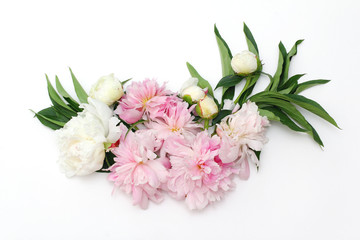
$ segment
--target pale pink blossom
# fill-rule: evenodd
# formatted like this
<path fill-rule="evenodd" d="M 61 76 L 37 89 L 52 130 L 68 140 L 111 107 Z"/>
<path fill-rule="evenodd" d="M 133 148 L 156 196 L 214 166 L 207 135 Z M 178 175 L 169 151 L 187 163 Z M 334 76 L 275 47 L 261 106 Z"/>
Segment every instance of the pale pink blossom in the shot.
<path fill-rule="evenodd" d="M 249 164 L 242 162 L 250 160 L 257 164 L 258 160 L 254 151 L 261 151 L 267 140 L 265 133 L 266 127 L 269 126 L 269 122 L 267 118 L 259 115 L 258 108 L 256 104 L 250 101 L 243 104 L 240 110 L 222 119 L 221 123 L 217 125 L 217 133 L 221 138 L 221 147 L 219 151 L 219 155 L 222 161 L 227 163 L 237 161 L 245 167 Z M 248 166 L 246 172 L 244 172 L 243 177 L 244 179 L 248 173 Z"/>
<path fill-rule="evenodd" d="M 166 111 L 167 112 L 163 112 L 162 116 L 155 119 L 145 124 L 147 128 L 151 129 L 156 135 L 160 139 L 166 140 L 169 136 L 180 136 L 187 137 L 191 136 L 196 135 L 196 133 L 200 131 L 201 125 L 196 123 L 193 121 L 194 117 L 191 113 L 195 106 L 194 105 L 188 109 L 188 104 L 185 102 L 178 102 L 172 106 L 168 105 Z"/>
<path fill-rule="evenodd" d="M 114 159 L 115 163 L 110 168 L 111 172 L 109 176 L 109 180 L 114 182 L 115 186 L 123 190 L 128 194 L 132 194 L 134 205 L 139 204 L 143 209 L 147 208 L 149 200 L 159 203 L 163 198 L 161 190 L 161 186 L 166 183 L 168 174 L 167 170 L 159 159 L 156 153 L 160 149 L 162 142 L 156 139 L 153 133 L 149 131 L 138 131 L 135 133 L 129 132 L 124 140 L 120 142 L 119 146 L 111 151 L 117 156 Z"/>
<path fill-rule="evenodd" d="M 168 103 L 168 95 L 174 94 L 165 88 L 165 83 L 161 86 L 154 80 L 146 79 L 142 82 L 133 82 L 126 90 L 126 94 L 120 99 L 118 107 L 115 111 L 119 116 L 123 120 L 130 124 L 139 121 L 143 116 L 152 115 L 156 114 L 164 103 Z"/>
<path fill-rule="evenodd" d="M 234 163 L 226 164 L 223 163 L 218 156 L 220 145 L 220 138 L 217 136 L 210 137 L 206 130 L 197 134 L 192 140 L 176 137 L 169 138 L 164 147 L 170 156 L 170 160 L 172 167 L 169 171 L 169 179 L 167 185 L 170 195 L 180 200 L 185 199 L 187 206 L 191 209 L 201 209 L 213 202 L 221 199 L 226 191 L 230 190 L 234 185 L 231 179 L 231 175 L 240 171 Z"/>

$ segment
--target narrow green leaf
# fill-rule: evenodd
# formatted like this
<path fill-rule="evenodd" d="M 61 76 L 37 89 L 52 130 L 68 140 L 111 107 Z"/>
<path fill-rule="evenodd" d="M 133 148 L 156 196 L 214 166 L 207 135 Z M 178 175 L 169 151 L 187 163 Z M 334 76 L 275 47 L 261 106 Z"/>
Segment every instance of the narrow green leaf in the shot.
<path fill-rule="evenodd" d="M 284 59 L 285 59 L 287 54 L 286 51 L 286 50 L 282 42 L 280 42 L 279 45 L 279 53 L 278 66 L 276 71 L 274 75 L 272 83 L 269 85 L 268 89 L 271 91 L 275 91 L 277 90 L 280 83 L 280 78 L 283 71 L 283 69 Z"/>
<path fill-rule="evenodd" d="M 232 110 L 221 110 L 217 116 L 212 120 L 212 125 L 214 125 L 218 123 L 225 117 L 228 115 L 230 115 L 232 112 Z"/>
<path fill-rule="evenodd" d="M 284 95 L 289 98 L 290 98 L 290 101 L 307 110 L 315 114 L 332 124 L 338 128 L 340 128 L 339 127 L 333 118 L 323 109 L 321 105 L 314 101 L 303 96 L 299 95 L 289 94 Z"/>
<path fill-rule="evenodd" d="M 265 103 L 271 105 L 273 105 L 279 108 L 298 123 L 310 132 L 311 128 L 303 115 L 297 110 L 295 106 L 294 106 L 289 102 L 285 100 L 269 97 L 259 97 L 257 98 L 251 98 L 251 102 L 252 101 L 256 103 Z"/>
<path fill-rule="evenodd" d="M 314 128 L 309 124 L 311 126 L 312 130 L 312 134 L 311 134 L 314 140 L 322 147 L 324 146 L 324 145 L 320 137 L 315 129 L 316 128 Z"/>
<path fill-rule="evenodd" d="M 53 120 L 42 115 L 31 110 L 42 124 L 47 127 L 52 128 L 50 129 L 56 130 L 62 128 L 65 124 L 65 123 Z"/>
<path fill-rule="evenodd" d="M 223 93 L 222 100 L 220 108 L 222 108 L 222 107 L 224 104 L 224 102 L 226 99 L 233 100 L 235 93 L 235 88 L 234 86 L 232 87 L 227 88 L 225 92 Z"/>
<path fill-rule="evenodd" d="M 275 121 L 280 121 L 280 118 L 274 114 L 274 113 L 270 111 L 265 109 L 261 109 L 259 108 L 258 110 L 260 115 L 264 117 L 267 117 L 268 120 Z"/>
<path fill-rule="evenodd" d="M 296 41 L 294 45 L 287 55 L 284 64 L 284 68 L 283 73 L 281 77 L 281 82 L 284 83 L 288 80 L 288 76 L 289 70 L 290 62 L 293 56 L 295 56 L 297 53 L 297 49 L 298 45 L 302 43 L 304 40 L 302 39 L 297 41 Z"/>
<path fill-rule="evenodd" d="M 128 79 L 121 82 L 122 86 L 123 86 L 128 82 L 133 79 L 131 78 Z"/>
<path fill-rule="evenodd" d="M 74 87 L 76 94 L 78 97 L 81 103 L 88 103 L 87 101 L 88 95 L 83 88 L 73 73 L 71 69 L 72 68 L 69 68 L 73 82 Z"/>
<path fill-rule="evenodd" d="M 77 112 L 81 112 L 83 110 L 79 108 L 79 103 L 76 102 L 67 92 L 63 87 L 60 82 L 58 76 L 56 76 L 56 88 L 58 92 L 69 104 L 72 109 Z"/>
<path fill-rule="evenodd" d="M 105 153 L 105 157 L 102 168 L 96 171 L 97 172 L 104 173 L 108 173 L 109 171 L 108 169 L 115 163 L 114 158 L 116 157 L 111 151 Z"/>
<path fill-rule="evenodd" d="M 250 30 L 246 24 L 244 23 L 243 31 L 245 35 L 249 51 L 250 51 L 259 57 L 259 53 L 258 49 L 257 44 Z"/>
<path fill-rule="evenodd" d="M 48 107 L 50 108 L 45 108 L 37 113 L 47 118 L 61 122 L 67 123 L 70 119 L 60 113 L 57 112 L 54 107 Z"/>
<path fill-rule="evenodd" d="M 223 77 L 234 74 L 234 72 L 231 66 L 232 54 L 227 44 L 220 34 L 215 24 L 214 26 L 214 31 L 219 50 L 222 68 L 222 75 Z"/>
<path fill-rule="evenodd" d="M 278 88 L 281 90 L 282 90 L 286 89 L 295 84 L 296 85 L 298 84 L 298 80 L 306 74 L 298 74 L 296 75 L 295 75 L 288 79 L 288 81 L 287 81 L 280 87 Z"/>
<path fill-rule="evenodd" d="M 223 77 L 235 74 L 231 66 L 232 55 L 231 51 L 226 42 L 222 37 L 219 32 L 215 24 L 214 27 L 214 31 L 219 51 L 222 69 L 222 75 Z M 222 103 L 223 103 L 225 99 L 232 99 L 235 92 L 235 88 L 231 86 L 227 87 L 228 86 L 221 86 L 223 87 L 222 92 Z"/>
<path fill-rule="evenodd" d="M 307 89 L 317 85 L 324 84 L 328 83 L 330 80 L 327 80 L 320 79 L 316 80 L 312 80 L 301 83 L 298 85 L 294 93 L 294 94 L 298 94 L 303 91 Z"/>
<path fill-rule="evenodd" d="M 77 115 L 77 113 L 67 105 L 64 102 L 61 98 L 57 93 L 51 84 L 49 80 L 47 74 L 46 76 L 47 84 L 49 96 L 51 101 L 53 104 L 55 109 L 56 109 L 61 113 L 67 117 L 70 118 Z"/>
<path fill-rule="evenodd" d="M 222 87 L 226 88 L 235 86 L 241 82 L 244 78 L 244 77 L 237 75 L 229 75 L 224 77 L 220 80 L 215 88 L 216 89 L 220 87 Z"/>
<path fill-rule="evenodd" d="M 250 98 L 252 99 L 256 102 L 257 101 L 262 101 L 263 103 L 262 99 L 273 98 L 281 99 L 287 101 L 291 102 L 317 115 L 335 126 L 339 128 L 337 124 L 333 118 L 316 102 L 312 100 L 300 95 L 290 94 L 282 94 L 274 92 L 268 92 L 264 91 L 254 95 Z"/>
<path fill-rule="evenodd" d="M 286 126 L 290 128 L 292 130 L 299 132 L 305 132 L 309 131 L 300 127 L 295 123 L 282 111 L 278 108 L 273 106 L 266 106 L 261 108 L 271 112 L 279 118 L 281 123 Z"/>
<path fill-rule="evenodd" d="M 198 79 L 198 86 L 202 88 L 207 88 L 208 90 L 208 94 L 214 97 L 213 89 L 212 88 L 209 82 L 200 76 L 200 75 L 191 64 L 187 62 L 186 64 L 191 76 Z"/>

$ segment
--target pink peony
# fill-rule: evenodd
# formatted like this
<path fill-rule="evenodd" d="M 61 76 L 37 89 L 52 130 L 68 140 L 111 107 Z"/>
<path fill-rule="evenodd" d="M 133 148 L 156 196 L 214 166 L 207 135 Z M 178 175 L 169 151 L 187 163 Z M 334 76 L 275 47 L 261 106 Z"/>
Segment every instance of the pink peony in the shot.
<path fill-rule="evenodd" d="M 161 159 L 159 159 L 156 153 L 161 147 L 162 143 L 156 139 L 154 135 L 149 131 L 145 131 L 129 132 L 124 141 L 120 141 L 120 145 L 116 148 L 112 150 L 116 157 L 114 159 L 115 163 L 110 168 L 111 172 L 109 176 L 109 180 L 114 182 L 115 186 L 132 195 L 134 205 L 139 204 L 143 209 L 147 208 L 149 199 L 157 203 L 162 201 L 163 197 L 160 188 L 167 180 L 168 171 L 164 166 Z"/>
<path fill-rule="evenodd" d="M 142 82 L 133 82 L 126 90 L 126 94 L 120 99 L 118 107 L 115 111 L 119 116 L 123 120 L 131 124 L 136 122 L 143 118 L 144 113 L 148 115 L 155 115 L 164 104 L 168 102 L 168 95 L 172 94 L 170 91 L 165 89 L 165 83 L 160 87 L 155 80 L 146 79 Z"/>
<path fill-rule="evenodd" d="M 243 178 L 247 178 L 249 173 L 247 160 L 249 159 L 258 165 L 258 160 L 254 152 L 255 151 L 260 151 L 268 140 L 265 136 L 265 127 L 269 126 L 269 122 L 266 117 L 259 116 L 257 104 L 249 102 L 243 104 L 240 110 L 235 113 L 225 117 L 217 127 L 216 131 L 221 138 L 221 147 L 219 151 L 219 155 L 222 161 L 227 163 L 237 161 L 246 169 L 242 176 Z"/>
<path fill-rule="evenodd" d="M 218 156 L 220 145 L 220 138 L 216 136 L 210 137 L 206 130 L 197 134 L 190 142 L 182 138 L 176 137 L 169 138 L 164 147 L 170 156 L 170 160 L 172 167 L 169 171 L 169 179 L 167 185 L 169 193 L 179 200 L 184 199 L 187 205 L 190 209 L 201 209 L 212 202 L 220 200 L 224 193 L 233 187 L 233 183 L 230 177 L 233 173 L 238 173 L 238 169 L 233 163 L 227 164 L 222 163 Z"/>
<path fill-rule="evenodd" d="M 158 138 L 165 140 L 171 136 L 180 136 L 189 137 L 195 135 L 200 131 L 201 125 L 194 122 L 194 116 L 191 115 L 191 112 L 195 106 L 188 108 L 188 104 L 185 102 L 177 102 L 175 105 L 167 107 L 166 111 L 161 114 L 163 116 L 157 118 L 150 122 L 145 124 L 149 129 L 152 129 Z"/>

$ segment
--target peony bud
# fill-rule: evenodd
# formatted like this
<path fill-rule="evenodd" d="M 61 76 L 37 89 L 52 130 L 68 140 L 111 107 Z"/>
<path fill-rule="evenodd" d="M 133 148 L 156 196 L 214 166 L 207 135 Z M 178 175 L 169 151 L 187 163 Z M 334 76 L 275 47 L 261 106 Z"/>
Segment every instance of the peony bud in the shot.
<path fill-rule="evenodd" d="M 196 107 L 196 111 L 201 118 L 208 119 L 213 119 L 218 113 L 219 112 L 218 107 L 213 98 L 209 96 L 205 96 L 205 98 L 204 98 L 197 103 Z"/>
<path fill-rule="evenodd" d="M 186 101 L 190 104 L 193 104 L 195 101 L 195 103 L 204 98 L 206 94 L 205 91 L 198 86 L 197 87 L 198 79 L 196 78 L 191 78 L 183 84 L 180 91 L 180 96 Z"/>
<path fill-rule="evenodd" d="M 90 91 L 89 96 L 102 102 L 103 102 L 109 106 L 122 97 L 124 93 L 123 90 L 121 82 L 116 78 L 115 79 L 114 74 L 109 74 L 111 75 L 104 76 L 99 79 L 96 84 L 93 85 Z"/>
<path fill-rule="evenodd" d="M 239 53 L 237 54 L 232 58 L 231 63 L 232 69 L 238 74 L 243 75 L 247 75 L 252 73 L 256 71 L 258 67 L 258 63 L 257 56 L 251 52 L 246 50 Z"/>

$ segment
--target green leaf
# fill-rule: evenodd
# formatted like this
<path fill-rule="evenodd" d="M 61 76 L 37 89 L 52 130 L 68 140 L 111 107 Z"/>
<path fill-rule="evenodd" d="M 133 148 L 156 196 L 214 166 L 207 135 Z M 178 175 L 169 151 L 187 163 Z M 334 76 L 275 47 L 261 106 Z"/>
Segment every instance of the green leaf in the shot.
<path fill-rule="evenodd" d="M 69 104 L 72 109 L 77 112 L 81 112 L 83 110 L 79 108 L 79 103 L 76 102 L 66 91 L 61 84 L 58 78 L 58 76 L 56 76 L 56 88 L 58 92 Z"/>
<path fill-rule="evenodd" d="M 257 44 L 250 30 L 244 22 L 244 26 L 243 29 L 246 39 L 249 51 L 250 51 L 259 57 L 259 53 L 258 49 Z"/>
<path fill-rule="evenodd" d="M 222 108 L 222 107 L 224 104 L 224 102 L 226 99 L 233 100 L 235 93 L 235 87 L 230 87 L 228 88 L 227 88 L 222 97 L 222 100 L 220 108 Z M 215 98 L 214 100 L 216 100 Z"/>
<path fill-rule="evenodd" d="M 274 92 L 261 92 L 251 97 L 255 102 L 258 101 L 262 101 L 263 103 L 262 99 L 269 98 L 273 98 L 280 99 L 291 102 L 315 114 L 327 121 L 335 126 L 339 128 L 336 122 L 319 104 L 312 100 L 300 95 L 290 94 L 282 94 Z"/>
<path fill-rule="evenodd" d="M 230 115 L 232 112 L 232 110 L 221 110 L 218 114 L 212 121 L 212 125 L 214 125 L 218 123 L 225 117 L 228 115 Z"/>
<path fill-rule="evenodd" d="M 114 159 L 116 156 L 111 152 L 106 152 L 105 155 L 105 157 L 102 168 L 101 169 L 96 171 L 96 172 L 100 172 L 107 173 L 110 171 L 108 169 L 115 163 Z"/>
<path fill-rule="evenodd" d="M 317 85 L 324 84 L 328 83 L 330 80 L 327 80 L 320 79 L 316 80 L 312 80 L 301 83 L 298 85 L 294 93 L 294 94 L 298 94 L 303 91 L 307 89 Z"/>
<path fill-rule="evenodd" d="M 286 126 L 295 131 L 300 132 L 305 132 L 309 131 L 300 127 L 295 123 L 282 111 L 278 108 L 273 106 L 266 106 L 261 108 L 263 109 L 271 112 L 279 118 L 281 123 Z"/>
<path fill-rule="evenodd" d="M 271 84 L 269 84 L 268 89 L 271 91 L 275 91 L 277 90 L 280 83 L 280 78 L 283 71 L 283 69 L 284 59 L 285 59 L 287 54 L 286 51 L 286 50 L 282 42 L 280 42 L 278 48 L 279 46 L 279 53 L 278 66 L 273 78 Z"/>
<path fill-rule="evenodd" d="M 277 116 L 271 111 L 265 109 L 261 109 L 259 108 L 258 110 L 260 115 L 264 117 L 267 117 L 268 120 L 275 121 L 280 121 L 280 118 Z"/>
<path fill-rule="evenodd" d="M 131 78 L 128 79 L 121 82 L 122 87 L 123 86 L 128 82 L 133 79 Z"/>
<path fill-rule="evenodd" d="M 302 39 L 297 41 L 296 41 L 294 45 L 287 55 L 284 63 L 284 67 L 283 74 L 281 78 L 281 82 L 284 83 L 287 81 L 290 63 L 291 60 L 293 56 L 295 56 L 297 53 L 297 46 L 303 42 L 304 40 Z"/>
<path fill-rule="evenodd" d="M 268 96 L 267 97 L 255 98 L 251 98 L 251 101 L 258 103 L 264 103 L 268 104 L 273 105 L 279 108 L 283 111 L 289 116 L 297 122 L 306 129 L 310 131 L 311 129 L 308 123 L 303 115 L 297 110 L 295 106 L 294 106 L 289 102 L 282 99 L 273 98 Z"/>
<path fill-rule="evenodd" d="M 215 24 L 214 27 L 214 31 L 220 55 L 221 64 L 222 68 L 222 75 L 223 77 L 235 74 L 233 70 L 231 65 L 232 55 L 231 51 L 226 42 L 222 37 L 219 32 Z M 225 99 L 232 99 L 234 95 L 235 91 L 235 88 L 231 86 L 227 87 L 228 86 L 221 86 L 223 87 L 222 92 L 222 103 L 223 103 Z"/>
<path fill-rule="evenodd" d="M 284 95 L 289 98 L 290 98 L 290 101 L 307 110 L 315 114 L 332 124 L 338 128 L 339 128 L 337 124 L 333 118 L 323 109 L 321 105 L 314 101 L 303 96 L 299 95 L 289 94 Z"/>
<path fill-rule="evenodd" d="M 31 110 L 42 124 L 54 130 L 55 130 L 62 128 L 65 124 L 65 123 L 53 120 L 42 115 Z"/>
<path fill-rule="evenodd" d="M 229 75 L 224 77 L 220 80 L 215 88 L 216 89 L 220 87 L 222 87 L 226 88 L 235 86 L 239 83 L 244 79 L 244 77 L 237 75 Z"/>
<path fill-rule="evenodd" d="M 54 107 L 51 107 L 44 109 L 37 113 L 47 118 L 57 121 L 65 123 L 69 121 L 70 119 L 58 112 L 56 110 Z"/>
<path fill-rule="evenodd" d="M 77 115 L 77 113 L 67 105 L 65 104 L 61 98 L 57 93 L 51 84 L 49 80 L 47 74 L 46 76 L 48 91 L 50 99 L 53 104 L 55 109 L 56 109 L 64 115 L 69 118 L 70 118 Z"/>
<path fill-rule="evenodd" d="M 310 125 L 312 130 L 312 134 L 311 134 L 313 138 L 319 145 L 323 147 L 324 145 L 320 137 L 315 129 L 316 128 L 314 128 L 309 124 Z"/>
<path fill-rule="evenodd" d="M 88 103 L 87 101 L 88 95 L 83 88 L 73 73 L 71 69 L 72 68 L 69 68 L 73 82 L 74 87 L 76 94 L 78 97 L 81 103 Z"/>
<path fill-rule="evenodd" d="M 221 63 L 222 67 L 222 75 L 223 77 L 234 74 L 234 72 L 231 66 L 232 55 L 230 50 L 227 44 L 223 38 L 221 36 L 215 24 L 214 26 L 214 30 L 220 54 Z"/>
<path fill-rule="evenodd" d="M 214 97 L 213 90 L 209 82 L 200 76 L 200 75 L 191 64 L 187 62 L 186 64 L 191 76 L 198 79 L 198 86 L 202 88 L 207 88 L 208 90 L 208 94 Z"/>
<path fill-rule="evenodd" d="M 298 80 L 306 74 L 298 74 L 291 77 L 291 78 L 280 87 L 278 88 L 281 90 L 282 90 L 286 89 L 295 84 L 296 85 L 298 84 Z"/>

